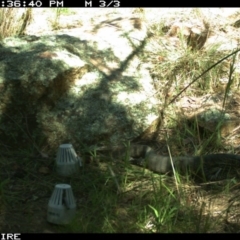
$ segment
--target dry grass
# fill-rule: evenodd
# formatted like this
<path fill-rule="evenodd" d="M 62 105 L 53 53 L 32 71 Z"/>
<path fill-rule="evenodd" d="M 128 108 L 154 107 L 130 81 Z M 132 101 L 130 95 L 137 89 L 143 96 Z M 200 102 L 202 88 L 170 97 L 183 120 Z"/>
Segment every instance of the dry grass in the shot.
<path fill-rule="evenodd" d="M 34 159 L 30 157 L 33 149 L 27 149 L 23 152 L 14 153 L 0 141 L 0 145 L 6 155 L 0 155 L 1 161 L 1 189 L 1 232 L 152 232 L 239 232 L 240 228 L 239 221 L 238 199 L 239 191 L 239 178 L 238 169 L 228 175 L 227 179 L 219 181 L 204 183 L 196 183 L 191 177 L 175 175 L 175 178 L 168 176 L 160 176 L 143 169 L 129 165 L 126 161 L 114 163 L 107 161 L 107 156 L 98 163 L 94 161 L 85 165 L 81 172 L 70 179 L 62 179 L 54 173 L 54 159 Z M 208 39 L 213 35 L 221 34 L 220 28 L 226 29 L 238 15 L 224 13 L 223 9 L 219 9 L 213 14 L 214 9 L 139 9 L 98 10 L 90 9 L 85 10 L 81 9 L 77 10 L 73 13 L 68 10 L 56 11 L 34 9 L 33 16 L 34 25 L 27 27 L 27 34 L 43 34 L 44 30 L 38 24 L 37 17 L 41 16 L 41 23 L 45 22 L 45 31 L 70 26 L 71 21 L 77 19 L 76 25 L 80 25 L 87 21 L 94 25 L 101 20 L 119 15 L 139 17 L 146 25 L 149 31 L 153 34 L 142 57 L 142 61 L 150 66 L 150 71 L 155 81 L 159 96 L 163 101 L 164 117 L 161 127 L 158 131 L 155 146 L 159 150 L 164 154 L 181 155 L 223 151 L 227 149 L 238 154 L 239 148 L 231 149 L 233 138 L 223 139 L 216 133 L 202 131 L 197 123 L 190 125 L 184 119 L 180 120 L 175 102 L 182 96 L 194 97 L 209 94 L 213 94 L 219 91 L 224 94 L 223 101 L 227 100 L 228 92 L 237 93 L 239 89 L 239 79 L 238 58 L 234 59 L 234 55 L 210 68 L 217 62 L 230 54 L 231 50 L 220 51 L 220 46 L 216 44 L 207 45 Z M 75 219 L 69 226 L 52 226 L 46 222 L 47 204 L 55 183 L 60 182 L 70 183 L 77 201 L 78 211 Z M 189 45 L 189 35 L 185 36 L 186 28 L 177 26 L 176 31 L 170 30 L 174 22 L 196 23 L 202 23 L 203 19 L 211 23 L 208 37 L 201 43 L 201 49 L 193 42 L 201 39 L 192 37 Z M 0 29 L 4 32 L 3 36 L 8 36 L 17 31 L 6 31 L 7 21 L 3 21 Z M 90 151 L 94 158 L 98 160 L 98 153 Z M 220 79 L 226 79 L 225 86 L 221 85 Z M 198 78 L 206 69 L 210 69 L 202 77 Z M 186 88 L 178 98 L 175 97 Z M 111 176 L 113 171 L 116 177 Z"/>

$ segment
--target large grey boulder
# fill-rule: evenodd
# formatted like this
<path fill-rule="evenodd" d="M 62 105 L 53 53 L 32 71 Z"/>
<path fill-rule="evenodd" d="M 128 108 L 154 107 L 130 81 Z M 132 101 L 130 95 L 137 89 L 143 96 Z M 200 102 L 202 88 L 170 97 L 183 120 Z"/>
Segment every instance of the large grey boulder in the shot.
<path fill-rule="evenodd" d="M 156 97 L 153 81 L 144 65 L 139 57 L 144 49 L 148 37 L 145 30 L 137 20 L 129 18 L 129 23 L 122 19 L 117 19 L 112 22 L 103 23 L 91 31 L 89 29 L 85 30 L 69 31 L 68 35 L 63 32 L 52 35 L 38 36 L 25 36 L 18 38 L 5 38 L 0 47 L 0 140 L 7 145 L 26 147 L 31 145 L 38 149 L 44 148 L 45 152 L 55 151 L 60 143 L 70 142 L 77 148 L 81 146 L 100 145 L 108 143 L 113 144 L 123 141 L 133 139 L 143 132 L 158 116 L 159 101 Z M 126 24 L 121 27 L 122 22 Z"/>

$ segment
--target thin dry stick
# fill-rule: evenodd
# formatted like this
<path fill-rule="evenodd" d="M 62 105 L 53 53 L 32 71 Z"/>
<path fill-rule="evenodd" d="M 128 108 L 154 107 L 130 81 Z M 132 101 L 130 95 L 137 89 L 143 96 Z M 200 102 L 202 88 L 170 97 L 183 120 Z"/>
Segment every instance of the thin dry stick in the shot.
<path fill-rule="evenodd" d="M 240 127 L 240 126 L 237 126 L 237 127 L 233 129 L 231 134 L 227 136 L 229 137 L 233 136 L 235 133 Z"/>
<path fill-rule="evenodd" d="M 167 146 L 169 155 L 171 161 L 171 165 L 173 170 L 175 182 L 176 184 L 177 191 L 179 194 L 178 181 L 177 180 L 175 168 L 173 162 L 171 153 L 170 148 L 167 142 Z M 168 139 L 168 136 L 167 137 Z"/>
<path fill-rule="evenodd" d="M 228 83 L 227 83 L 225 91 L 224 96 L 222 107 L 223 110 L 225 108 L 225 104 L 226 102 L 227 96 L 230 90 L 230 88 L 234 80 L 233 74 L 235 70 L 235 67 L 234 67 L 236 60 L 236 55 L 234 55 L 232 59 L 232 63 L 230 65 L 229 76 Z"/>
<path fill-rule="evenodd" d="M 172 104 L 181 94 L 195 82 L 205 74 L 220 63 L 224 61 L 226 59 L 240 51 L 240 49 L 238 49 L 236 50 L 230 54 L 220 60 L 216 63 L 214 64 L 210 67 L 197 77 L 184 88 L 170 101 L 168 105 Z"/>

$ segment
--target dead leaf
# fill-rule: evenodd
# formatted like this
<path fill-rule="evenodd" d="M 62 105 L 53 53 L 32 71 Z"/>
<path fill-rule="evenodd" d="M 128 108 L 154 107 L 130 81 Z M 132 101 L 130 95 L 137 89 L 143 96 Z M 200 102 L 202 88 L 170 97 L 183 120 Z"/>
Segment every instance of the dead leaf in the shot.
<path fill-rule="evenodd" d="M 50 169 L 47 167 L 43 167 L 45 166 L 41 167 L 40 167 L 38 171 L 40 172 L 38 173 L 45 174 L 49 174 L 50 173 Z"/>

